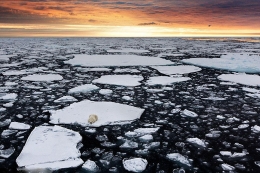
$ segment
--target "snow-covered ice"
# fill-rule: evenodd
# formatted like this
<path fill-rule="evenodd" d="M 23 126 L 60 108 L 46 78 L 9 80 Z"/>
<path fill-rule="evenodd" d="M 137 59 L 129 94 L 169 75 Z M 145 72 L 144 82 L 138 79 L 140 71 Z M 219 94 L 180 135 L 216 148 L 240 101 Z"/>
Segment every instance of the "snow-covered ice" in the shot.
<path fill-rule="evenodd" d="M 187 77 L 176 77 L 160 76 L 156 76 L 154 77 L 150 77 L 148 81 L 146 82 L 148 86 L 149 85 L 171 85 L 177 82 L 181 82 L 191 80 L 191 78 Z"/>
<path fill-rule="evenodd" d="M 32 74 L 34 75 L 29 75 L 25 77 L 22 77 L 21 80 L 30 81 L 41 81 L 45 82 L 58 81 L 63 79 L 64 78 L 60 75 L 56 74 Z"/>
<path fill-rule="evenodd" d="M 27 130 L 31 128 L 31 126 L 27 124 L 23 123 L 15 122 L 11 122 L 10 126 L 9 124 L 9 129 L 23 130 Z"/>
<path fill-rule="evenodd" d="M 113 91 L 109 89 L 100 89 L 99 92 L 100 94 L 105 95 L 109 95 L 113 93 Z"/>
<path fill-rule="evenodd" d="M 79 86 L 69 89 L 68 93 L 70 94 L 79 93 L 84 93 L 91 92 L 91 91 L 99 89 L 100 88 L 95 85 L 91 84 L 85 84 L 80 86 Z"/>
<path fill-rule="evenodd" d="M 206 146 L 205 142 L 198 138 L 188 138 L 186 141 L 197 147 L 201 148 L 205 148 Z"/>
<path fill-rule="evenodd" d="M 255 73 L 259 73 L 260 71 L 260 65 L 259 67 L 260 61 L 260 56 L 258 55 L 241 54 L 235 53 L 228 53 L 230 54 L 222 55 L 221 58 L 194 58 L 186 59 L 182 60 L 182 62 L 190 64 L 192 64 L 200 66 L 213 68 L 220 69 L 228 70 L 238 72 Z"/>
<path fill-rule="evenodd" d="M 100 170 L 100 169 L 95 162 L 91 160 L 87 160 L 82 166 L 83 170 L 90 172 L 94 172 L 93 173 L 101 171 Z"/>
<path fill-rule="evenodd" d="M 106 84 L 115 85 L 128 86 L 132 87 L 137 86 L 142 84 L 139 82 L 143 80 L 143 77 L 138 75 L 104 75 L 106 76 L 102 76 L 98 79 L 93 80 L 92 82 L 95 83 Z"/>
<path fill-rule="evenodd" d="M 74 103 L 69 106 L 59 110 L 55 111 L 51 111 L 50 123 L 57 124 L 79 124 L 83 126 L 93 126 L 97 127 L 103 125 L 118 123 L 120 123 L 120 121 L 132 121 L 136 119 L 141 118 L 140 117 L 144 111 L 144 109 L 139 108 L 122 104 L 111 102 L 98 102 L 87 100 L 83 100 L 83 101 L 76 103 Z M 90 114 L 96 114 L 98 117 L 98 121 L 92 124 L 88 124 L 88 119 Z"/>
<path fill-rule="evenodd" d="M 8 101 L 12 101 L 16 100 L 16 99 L 18 95 L 15 93 L 7 93 L 9 94 L 4 94 L 2 97 L 0 94 L 0 100 Z"/>
<path fill-rule="evenodd" d="M 177 74 L 184 74 L 196 72 L 201 71 L 201 68 L 194 66 L 184 65 L 180 65 L 178 66 L 150 66 L 153 68 L 157 70 L 161 73 L 168 75 Z"/>
<path fill-rule="evenodd" d="M 62 96 L 62 97 L 56 100 L 54 100 L 55 103 L 59 103 L 68 102 L 74 102 L 79 101 L 77 99 L 71 96 Z"/>
<path fill-rule="evenodd" d="M 124 168 L 128 171 L 135 172 L 141 172 L 145 170 L 148 163 L 149 162 L 145 159 L 141 158 L 133 158 L 131 159 L 125 159 L 123 160 L 123 164 Z"/>
<path fill-rule="evenodd" d="M 76 54 L 74 58 L 67 61 L 64 61 L 64 63 L 70 64 L 74 66 L 96 67 L 101 66 L 141 66 L 160 65 L 165 65 L 174 64 L 174 63 L 168 60 L 163 59 L 156 57 L 141 56 L 135 55 L 90 55 Z"/>
<path fill-rule="evenodd" d="M 171 160 L 183 166 L 191 167 L 191 163 L 190 162 L 187 158 L 182 155 L 178 153 L 170 153 L 172 154 L 167 154 L 167 155 L 166 157 Z"/>
<path fill-rule="evenodd" d="M 194 112 L 190 111 L 186 109 L 183 111 L 181 111 L 181 116 L 184 117 L 191 117 L 194 118 L 199 116 Z"/>
<path fill-rule="evenodd" d="M 260 76 L 258 75 L 252 75 L 241 73 L 243 74 L 223 74 L 219 76 L 218 75 L 218 79 L 225 81 L 228 81 L 237 83 L 250 86 L 260 86 Z"/>
<path fill-rule="evenodd" d="M 54 170 L 65 168 L 75 167 L 79 166 L 83 164 L 83 162 L 80 158 L 80 153 L 76 146 L 82 139 L 79 133 L 59 126 L 38 126 L 32 131 L 22 151 L 16 160 L 17 164 L 19 168 L 17 169 L 26 170 L 34 169 L 43 170 L 48 169 L 53 171 Z"/>

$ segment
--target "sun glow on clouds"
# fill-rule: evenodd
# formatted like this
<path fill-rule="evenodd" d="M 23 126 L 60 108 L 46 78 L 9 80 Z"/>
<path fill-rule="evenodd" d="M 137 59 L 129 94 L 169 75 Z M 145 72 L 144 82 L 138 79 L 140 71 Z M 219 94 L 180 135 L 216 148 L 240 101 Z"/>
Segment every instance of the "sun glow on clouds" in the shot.
<path fill-rule="evenodd" d="M 88 1 L 82 0 L 46 0 L 42 1 L 38 0 L 20 0 L 10 1 L 4 0 L 0 5 L 0 37 L 27 36 L 71 36 L 80 37 L 84 36 L 93 37 L 144 37 L 167 36 L 260 36 L 260 24 L 257 19 L 259 18 L 260 1 L 247 0 L 249 1 L 237 0 L 236 4 L 231 0 L 224 0 L 220 2 L 209 2 L 208 0 L 194 1 L 185 0 L 181 1 L 154 0 L 132 1 L 121 1 L 111 0 L 107 1 L 89 0 Z"/>

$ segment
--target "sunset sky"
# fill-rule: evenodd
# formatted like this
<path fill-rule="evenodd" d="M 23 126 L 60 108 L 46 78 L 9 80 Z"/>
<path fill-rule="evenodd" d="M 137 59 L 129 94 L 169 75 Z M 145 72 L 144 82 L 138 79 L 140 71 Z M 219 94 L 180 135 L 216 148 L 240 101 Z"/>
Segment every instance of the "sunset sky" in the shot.
<path fill-rule="evenodd" d="M 0 5 L 0 37 L 74 37 L 155 37 L 159 36 L 164 37 L 173 36 L 171 37 L 192 36 L 260 36 L 260 0 L 144 0 L 140 1 L 132 0 L 108 0 L 104 1 L 98 0 L 1 0 Z"/>

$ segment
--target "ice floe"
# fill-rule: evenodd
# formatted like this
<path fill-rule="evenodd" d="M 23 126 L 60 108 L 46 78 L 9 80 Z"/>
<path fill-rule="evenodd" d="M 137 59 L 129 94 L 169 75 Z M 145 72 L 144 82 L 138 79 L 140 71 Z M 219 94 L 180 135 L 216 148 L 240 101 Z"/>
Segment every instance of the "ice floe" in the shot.
<path fill-rule="evenodd" d="M 100 89 L 99 92 L 100 94 L 105 95 L 109 95 L 113 93 L 113 91 L 109 89 Z"/>
<path fill-rule="evenodd" d="M 145 170 L 148 163 L 149 162 L 145 159 L 141 158 L 133 158 L 131 159 L 125 159 L 123 160 L 123 164 L 124 168 L 128 171 L 135 172 L 141 172 Z"/>
<path fill-rule="evenodd" d="M 147 85 L 170 85 L 177 82 L 181 82 L 189 80 L 191 80 L 191 78 L 187 77 L 176 77 L 160 76 L 156 76 L 154 77 L 150 77 L 148 81 L 147 79 Z"/>
<path fill-rule="evenodd" d="M 74 102 L 79 101 L 77 99 L 71 96 L 64 96 L 56 100 L 53 101 L 56 103 L 70 102 Z"/>
<path fill-rule="evenodd" d="M 254 86 L 260 86 L 260 76 L 256 75 L 243 74 L 243 73 L 241 74 L 223 74 L 219 76 L 218 75 L 218 79 L 225 81 L 228 81 L 237 83 L 245 85 Z"/>
<path fill-rule="evenodd" d="M 201 68 L 194 66 L 184 65 L 180 65 L 178 66 L 150 66 L 153 68 L 157 70 L 161 73 L 168 75 L 177 74 L 184 74 L 196 72 L 201 71 Z"/>
<path fill-rule="evenodd" d="M 74 58 L 67 61 L 64 61 L 64 63 L 70 64 L 74 66 L 84 66 L 88 67 L 107 66 L 141 66 L 160 65 L 165 65 L 174 64 L 174 63 L 168 60 L 163 59 L 156 57 L 141 56 L 133 55 L 90 55 L 76 54 Z"/>
<path fill-rule="evenodd" d="M 143 77 L 138 75 L 104 75 L 106 76 L 102 76 L 98 79 L 93 80 L 92 82 L 94 83 L 107 84 L 113 85 L 130 86 L 132 87 L 137 86 L 142 84 L 139 82 L 143 80 Z"/>
<path fill-rule="evenodd" d="M 93 172 L 93 173 L 101 171 L 100 170 L 100 169 L 95 162 L 91 160 L 87 160 L 82 166 L 82 169 L 88 172 Z"/>
<path fill-rule="evenodd" d="M 95 126 L 97 127 L 103 125 L 111 124 L 120 123 L 120 121 L 132 121 L 136 119 L 141 118 L 140 117 L 144 111 L 144 109 L 139 108 L 122 104 L 111 102 L 96 102 L 88 100 L 83 100 L 83 101 L 76 103 L 74 103 L 69 106 L 59 110 L 55 111 L 51 111 L 50 123 L 57 124 L 79 124 L 83 126 Z M 95 123 L 91 124 L 88 123 L 88 119 L 90 114 L 95 114 L 98 116 L 98 120 Z"/>
<path fill-rule="evenodd" d="M 64 168 L 76 167 L 83 164 L 83 162 L 80 158 L 80 153 L 78 148 L 77 150 L 77 145 L 82 139 L 79 133 L 59 126 L 37 126 L 31 133 L 22 151 L 16 160 L 19 169 L 28 171 L 38 169 L 39 171 L 50 170 L 52 171 Z"/>
<path fill-rule="evenodd" d="M 186 141 L 197 147 L 201 148 L 205 148 L 206 146 L 205 142 L 198 138 L 188 138 Z"/>
<path fill-rule="evenodd" d="M 146 53 L 151 51 L 147 50 L 139 49 L 128 48 L 125 48 L 121 49 L 110 49 L 106 50 L 107 52 L 112 53 Z"/>
<path fill-rule="evenodd" d="M 27 130 L 31 128 L 31 126 L 27 124 L 23 123 L 15 122 L 11 122 L 10 126 L 9 124 L 9 129 L 23 130 Z"/>
<path fill-rule="evenodd" d="M 29 75 L 25 77 L 22 77 L 21 80 L 30 81 L 41 81 L 45 82 L 58 81 L 63 79 L 64 78 L 60 75 L 56 74 L 32 74 L 34 75 Z"/>
<path fill-rule="evenodd" d="M 191 167 L 191 163 L 190 162 L 187 158 L 182 155 L 178 153 L 170 153 L 172 154 L 167 154 L 167 156 L 166 156 L 168 159 L 173 161 L 182 166 Z"/>
<path fill-rule="evenodd" d="M 239 72 L 254 73 L 258 73 L 260 72 L 260 68 L 259 63 L 260 65 L 260 59 L 259 55 L 240 54 L 236 54 L 232 53 L 230 54 L 222 55 L 221 58 L 194 58 L 186 59 L 182 60 L 182 62 L 190 64 L 192 64 L 200 66 L 227 70 Z"/>
<path fill-rule="evenodd" d="M 0 100 L 8 101 L 12 101 L 16 100 L 16 99 L 18 95 L 15 93 L 9 93 L 7 94 L 6 94 L 2 96 L 0 94 Z"/>
<path fill-rule="evenodd" d="M 69 89 L 68 93 L 70 94 L 77 93 L 84 93 L 91 92 L 91 91 L 99 89 L 100 88 L 95 85 L 91 84 L 86 84 L 84 85 L 79 86 Z"/>
<path fill-rule="evenodd" d="M 186 109 L 183 111 L 181 111 L 181 116 L 184 117 L 191 117 L 194 118 L 199 116 L 194 112 L 190 111 Z"/>

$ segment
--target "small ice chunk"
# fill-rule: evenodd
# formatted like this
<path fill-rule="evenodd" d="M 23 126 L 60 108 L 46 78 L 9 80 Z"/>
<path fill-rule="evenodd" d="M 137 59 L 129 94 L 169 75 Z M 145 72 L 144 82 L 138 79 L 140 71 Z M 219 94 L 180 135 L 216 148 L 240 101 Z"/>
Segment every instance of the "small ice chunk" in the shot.
<path fill-rule="evenodd" d="M 186 109 L 183 111 L 182 110 L 180 115 L 183 117 L 191 117 L 194 118 L 199 116 L 194 112 L 190 111 Z"/>
<path fill-rule="evenodd" d="M 134 130 L 134 132 L 138 133 L 143 135 L 156 133 L 160 128 L 158 127 L 154 128 L 139 128 Z"/>
<path fill-rule="evenodd" d="M 260 133 L 260 126 L 256 125 L 252 127 L 251 126 L 251 130 L 255 133 Z"/>
<path fill-rule="evenodd" d="M 9 130 L 5 130 L 1 133 L 1 137 L 5 137 L 4 138 L 8 137 L 8 136 L 18 132 L 17 130 L 11 130 L 7 129 Z"/>
<path fill-rule="evenodd" d="M 10 148 L 2 150 L 0 150 L 0 157 L 4 158 L 8 158 L 15 152 L 15 148 L 14 147 L 10 147 Z"/>
<path fill-rule="evenodd" d="M 192 144 L 197 147 L 201 148 L 205 148 L 206 146 L 205 141 L 204 143 L 201 139 L 197 138 L 188 138 L 186 141 Z"/>
<path fill-rule="evenodd" d="M 100 89 L 99 92 L 100 94 L 105 95 L 109 95 L 113 93 L 113 91 L 109 89 Z"/>
<path fill-rule="evenodd" d="M 220 151 L 220 154 L 225 157 L 231 157 L 232 155 L 233 154 L 229 151 Z"/>
<path fill-rule="evenodd" d="M 126 142 L 125 140 L 125 144 L 124 142 L 120 147 L 120 148 L 125 149 L 133 149 L 138 148 L 138 143 L 131 141 L 127 140 Z"/>
<path fill-rule="evenodd" d="M 224 163 L 222 165 L 221 163 L 221 168 L 225 171 L 232 171 L 236 168 L 228 164 Z"/>
<path fill-rule="evenodd" d="M 53 101 L 56 103 L 70 102 L 74 102 L 79 101 L 77 99 L 71 96 L 64 96 L 56 100 Z"/>
<path fill-rule="evenodd" d="M 178 153 L 170 153 L 172 154 L 167 154 L 167 155 L 166 157 L 171 160 L 182 165 L 189 167 L 191 167 L 191 163 L 190 162 L 187 158 L 182 155 Z"/>
<path fill-rule="evenodd" d="M 125 100 L 129 101 L 133 99 L 129 96 L 123 96 L 122 99 Z"/>
<path fill-rule="evenodd" d="M 93 80 L 92 82 L 95 83 L 106 84 L 124 86 L 128 86 L 132 87 L 141 85 L 140 81 L 144 80 L 143 79 L 143 77 L 138 75 L 106 75 L 102 76 L 98 79 Z"/>
<path fill-rule="evenodd" d="M 98 172 L 100 171 L 100 169 L 95 162 L 91 160 L 87 160 L 82 166 L 82 170 L 83 169 L 86 171 L 91 172 L 95 172 L 93 173 Z"/>
<path fill-rule="evenodd" d="M 153 140 L 153 136 L 149 134 L 139 137 L 139 140 L 143 142 L 149 142 Z"/>
<path fill-rule="evenodd" d="M 250 124 L 242 124 L 238 126 L 238 129 L 244 129 L 250 126 L 248 125 Z"/>
<path fill-rule="evenodd" d="M 9 124 L 9 129 L 23 130 L 27 130 L 31 128 L 31 126 L 27 124 L 23 123 L 15 122 L 11 122 L 10 126 Z"/>
<path fill-rule="evenodd" d="M 191 78 L 187 77 L 176 77 L 160 76 L 156 76 L 154 77 L 150 77 L 148 81 L 146 82 L 148 86 L 149 85 L 170 85 L 177 82 L 181 82 L 189 80 L 191 80 Z"/>
<path fill-rule="evenodd" d="M 143 172 L 145 170 L 148 163 L 149 162 L 145 159 L 141 158 L 134 158 L 132 159 L 125 159 L 123 160 L 123 164 L 124 168 L 128 171 L 135 172 L 140 173 L 138 172 Z"/>
<path fill-rule="evenodd" d="M 86 84 L 84 85 L 78 86 L 71 89 L 70 88 L 68 92 L 69 94 L 80 93 L 87 93 L 92 91 L 95 90 L 99 89 L 100 88 L 95 85 L 91 84 Z"/>
<path fill-rule="evenodd" d="M 10 94 L 6 94 L 2 96 L 0 96 L 0 100 L 8 101 L 12 101 L 16 99 L 18 95 L 15 93 L 8 93 Z"/>
<path fill-rule="evenodd" d="M 32 74 L 34 75 L 29 75 L 25 77 L 22 77 L 21 80 L 30 81 L 40 81 L 45 82 L 58 81 L 63 79 L 64 78 L 60 75 L 56 74 Z"/>
<path fill-rule="evenodd" d="M 7 119 L 3 121 L 0 121 L 0 128 L 3 127 L 7 126 L 11 123 L 11 119 Z"/>

